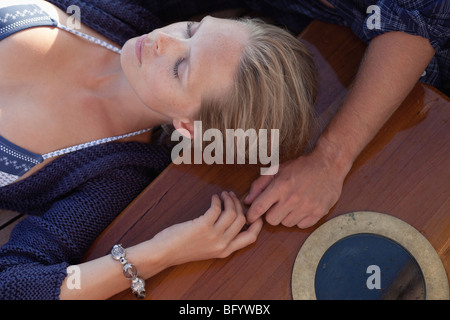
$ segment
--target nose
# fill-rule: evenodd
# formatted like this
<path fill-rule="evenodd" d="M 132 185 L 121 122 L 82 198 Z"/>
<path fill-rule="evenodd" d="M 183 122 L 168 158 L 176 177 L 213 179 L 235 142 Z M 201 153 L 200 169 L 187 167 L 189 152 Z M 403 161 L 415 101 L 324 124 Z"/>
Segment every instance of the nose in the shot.
<path fill-rule="evenodd" d="M 185 39 L 180 39 L 173 35 L 168 34 L 163 32 L 158 32 L 155 36 L 154 44 L 157 55 L 163 55 L 169 52 L 174 52 L 178 53 L 187 49 L 187 44 Z"/>

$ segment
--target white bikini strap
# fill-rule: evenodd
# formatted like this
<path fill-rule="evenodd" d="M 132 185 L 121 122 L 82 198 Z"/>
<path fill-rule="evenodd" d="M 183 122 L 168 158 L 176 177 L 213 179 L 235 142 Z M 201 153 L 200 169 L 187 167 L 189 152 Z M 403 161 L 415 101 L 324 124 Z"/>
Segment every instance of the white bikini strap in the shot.
<path fill-rule="evenodd" d="M 43 159 L 47 159 L 59 156 L 76 151 L 90 147 L 126 138 L 138 135 L 147 132 L 152 129 L 150 128 L 134 132 L 123 135 L 112 137 L 105 138 L 89 142 L 58 150 L 42 155 Z M 89 41 L 93 43 L 101 46 L 107 49 L 119 54 L 120 54 L 122 50 L 102 40 L 98 39 L 94 37 L 70 28 L 57 22 L 57 28 L 64 30 Z"/>
<path fill-rule="evenodd" d="M 121 54 L 121 49 L 118 48 L 102 40 L 98 39 L 94 37 L 78 31 L 70 28 L 58 22 L 56 22 L 58 28 L 64 30 L 89 41 L 101 46 L 112 51 L 116 53 Z"/>
<path fill-rule="evenodd" d="M 147 128 L 149 129 L 145 129 L 126 134 L 118 136 L 110 137 L 97 140 L 89 142 L 58 150 L 42 155 L 43 159 L 47 159 L 59 156 L 76 151 L 84 149 L 90 147 L 126 138 L 142 134 L 151 130 L 153 128 Z"/>
<path fill-rule="evenodd" d="M 89 142 L 58 150 L 42 155 L 43 159 L 47 159 L 62 155 L 83 149 L 94 146 L 130 137 L 138 135 L 147 132 L 152 129 L 150 128 L 134 132 L 123 135 L 112 137 L 105 138 Z M 63 25 L 56 21 L 58 28 L 64 30 L 89 41 L 93 43 L 101 46 L 114 52 L 120 54 L 122 50 L 102 40 L 98 39 L 94 37 L 70 28 Z"/>

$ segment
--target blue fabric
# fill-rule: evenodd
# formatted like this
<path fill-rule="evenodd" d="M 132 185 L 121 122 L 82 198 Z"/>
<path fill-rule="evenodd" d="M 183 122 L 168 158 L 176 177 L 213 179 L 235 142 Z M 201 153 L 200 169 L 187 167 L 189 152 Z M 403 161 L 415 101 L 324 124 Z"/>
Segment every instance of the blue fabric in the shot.
<path fill-rule="evenodd" d="M 37 164 L 43 162 L 42 156 L 31 152 L 20 147 L 12 143 L 1 136 L 0 137 L 0 172 L 2 172 L 13 175 L 21 176 Z M 1 187 L 1 180 L 0 185 Z"/>
<path fill-rule="evenodd" d="M 421 82 L 434 86 L 443 91 L 448 93 L 450 84 L 450 0 L 382 0 L 378 1 L 368 0 L 354 0 L 350 1 L 328 0 L 335 8 L 330 8 L 324 5 L 317 0 L 281 0 L 277 1 L 261 0 L 246 0 L 247 4 L 252 8 L 271 16 L 279 22 L 295 32 L 300 32 L 304 25 L 301 17 L 305 15 L 309 18 L 349 27 L 361 40 L 368 43 L 376 36 L 392 31 L 399 31 L 429 39 L 430 43 L 437 52 L 426 69 L 426 74 L 420 78 Z M 380 28 L 368 29 L 367 23 L 373 12 L 366 13 L 370 5 L 377 5 L 380 10 Z"/>
<path fill-rule="evenodd" d="M 0 41 L 9 36 L 19 31 L 29 28 L 40 26 L 51 26 L 56 27 L 56 22 L 47 15 L 39 6 L 35 5 L 14 5 L 0 9 Z"/>
<path fill-rule="evenodd" d="M 396 1 L 392 0 L 383 0 L 374 2 L 368 1 L 352 1 L 353 5 L 349 5 L 347 1 L 341 1 L 331 0 L 330 2 L 336 6 L 336 10 L 357 36 L 367 43 L 376 36 L 392 31 L 399 31 L 429 39 L 430 43 L 437 52 L 426 69 L 426 73 L 419 81 L 435 86 L 443 91 L 447 91 L 450 80 L 450 0 L 429 0 L 425 1 L 401 0 Z M 380 10 L 380 28 L 369 29 L 367 26 L 367 18 L 373 13 L 366 13 L 367 7 L 371 5 L 377 5 Z"/>
<path fill-rule="evenodd" d="M 80 263 L 83 255 L 97 237 L 112 221 L 170 162 L 170 153 L 167 147 L 156 145 L 131 142 L 127 143 L 112 143 L 78 151 L 56 159 L 31 177 L 0 189 L 0 209 L 12 210 L 29 215 L 15 227 L 8 242 L 0 250 L 0 299 L 58 299 L 62 283 L 67 274 L 66 269 L 68 265 Z"/>

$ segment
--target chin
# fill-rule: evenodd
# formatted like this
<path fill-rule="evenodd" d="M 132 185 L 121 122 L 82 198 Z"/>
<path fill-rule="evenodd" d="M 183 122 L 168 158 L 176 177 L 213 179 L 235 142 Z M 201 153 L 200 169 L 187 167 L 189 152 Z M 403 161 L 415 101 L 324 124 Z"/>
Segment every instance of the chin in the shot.
<path fill-rule="evenodd" d="M 139 63 L 136 56 L 135 49 L 135 44 L 138 38 L 132 38 L 125 42 L 125 43 L 122 48 L 122 51 L 120 57 L 120 61 L 123 67 L 126 66 L 131 66 L 138 67 Z"/>
<path fill-rule="evenodd" d="M 130 39 L 123 45 L 122 50 L 120 57 L 120 61 L 121 67 L 126 77 L 129 81 L 132 77 L 132 76 L 136 71 L 138 67 L 138 62 L 135 55 L 134 50 L 134 45 L 135 39 Z"/>

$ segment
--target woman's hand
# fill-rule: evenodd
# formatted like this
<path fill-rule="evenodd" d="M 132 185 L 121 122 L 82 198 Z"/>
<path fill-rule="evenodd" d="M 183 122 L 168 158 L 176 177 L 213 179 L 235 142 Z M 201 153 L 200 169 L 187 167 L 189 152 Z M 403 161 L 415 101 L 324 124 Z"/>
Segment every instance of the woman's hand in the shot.
<path fill-rule="evenodd" d="M 201 216 L 193 220 L 171 226 L 156 235 L 151 241 L 153 245 L 163 248 L 166 253 L 164 257 L 168 266 L 181 264 L 186 262 L 226 257 L 235 251 L 247 246 L 255 242 L 263 224 L 262 219 L 256 219 L 245 231 L 243 228 L 246 224 L 246 218 L 244 214 L 242 205 L 234 193 L 222 192 L 221 197 L 224 202 L 224 210 L 222 210 L 221 201 L 217 195 L 213 195 L 210 208 Z"/>
<path fill-rule="evenodd" d="M 140 277 L 147 279 L 168 267 L 192 261 L 226 257 L 235 251 L 253 243 L 256 239 L 263 225 L 262 220 L 258 219 L 245 230 L 242 230 L 246 223 L 241 203 L 233 193 L 223 192 L 221 196 L 224 202 L 224 211 L 219 196 L 213 195 L 211 205 L 204 215 L 190 221 L 174 225 L 164 230 L 151 239 L 131 247 L 126 248 L 127 259 L 138 268 Z M 130 287 L 130 281 L 123 276 L 121 266 L 107 254 L 106 256 L 93 260 L 78 265 L 81 285 L 81 290 L 68 289 L 67 281 L 71 281 L 69 276 L 61 287 L 60 299 L 105 299 Z"/>

